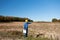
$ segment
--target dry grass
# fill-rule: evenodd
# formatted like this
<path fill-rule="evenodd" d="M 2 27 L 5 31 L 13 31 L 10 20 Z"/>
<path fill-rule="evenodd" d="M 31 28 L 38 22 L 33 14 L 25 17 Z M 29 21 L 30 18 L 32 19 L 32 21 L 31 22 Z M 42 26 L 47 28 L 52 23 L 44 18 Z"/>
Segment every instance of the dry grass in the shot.
<path fill-rule="evenodd" d="M 44 36 L 49 38 L 53 38 L 54 39 L 55 38 L 56 40 L 60 38 L 60 23 L 51 23 L 49 22 L 49 23 L 36 23 L 36 22 L 29 25 L 29 32 L 28 32 L 29 35 L 32 35 L 33 37 L 37 37 L 37 36 L 40 37 L 40 36 L 43 36 L 44 37 Z M 14 37 L 17 37 L 17 36 L 19 37 L 20 36 L 21 36 L 19 33 L 22 32 L 23 29 L 23 24 L 24 22 L 11 22 L 11 23 L 0 23 L 0 34 L 5 35 L 6 36 L 8 34 L 8 35 L 12 35 L 12 34 L 15 35 Z M 16 33 L 20 35 L 16 35 Z M 2 34 L 2 31 L 4 34 Z M 42 34 L 42 35 L 41 35 Z M 13 37 L 13 36 L 12 37 Z"/>

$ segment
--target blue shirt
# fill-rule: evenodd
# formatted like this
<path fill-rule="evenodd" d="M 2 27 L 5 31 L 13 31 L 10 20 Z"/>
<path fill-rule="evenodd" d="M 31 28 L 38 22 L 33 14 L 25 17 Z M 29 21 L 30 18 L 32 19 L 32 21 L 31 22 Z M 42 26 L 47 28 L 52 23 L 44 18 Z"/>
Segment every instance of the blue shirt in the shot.
<path fill-rule="evenodd" d="M 29 22 L 25 22 L 24 25 L 24 29 L 28 29 L 28 24 L 31 24 Z"/>

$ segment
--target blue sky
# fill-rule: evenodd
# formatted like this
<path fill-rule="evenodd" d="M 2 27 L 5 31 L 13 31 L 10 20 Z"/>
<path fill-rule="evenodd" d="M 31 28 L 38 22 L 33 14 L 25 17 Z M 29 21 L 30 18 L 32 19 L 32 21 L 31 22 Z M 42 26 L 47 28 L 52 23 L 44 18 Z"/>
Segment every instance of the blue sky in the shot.
<path fill-rule="evenodd" d="M 0 15 L 9 16 L 23 17 L 26 17 L 31 19 L 35 21 L 51 21 L 52 18 L 55 18 L 60 19 L 60 0 L 0 0 Z"/>

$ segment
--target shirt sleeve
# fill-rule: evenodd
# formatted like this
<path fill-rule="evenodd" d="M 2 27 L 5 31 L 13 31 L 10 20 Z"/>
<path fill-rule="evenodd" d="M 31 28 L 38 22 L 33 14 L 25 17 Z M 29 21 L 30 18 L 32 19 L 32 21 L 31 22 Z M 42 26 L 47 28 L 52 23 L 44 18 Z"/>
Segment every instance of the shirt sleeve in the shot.
<path fill-rule="evenodd" d="M 31 22 L 28 22 L 28 24 L 31 24 Z"/>

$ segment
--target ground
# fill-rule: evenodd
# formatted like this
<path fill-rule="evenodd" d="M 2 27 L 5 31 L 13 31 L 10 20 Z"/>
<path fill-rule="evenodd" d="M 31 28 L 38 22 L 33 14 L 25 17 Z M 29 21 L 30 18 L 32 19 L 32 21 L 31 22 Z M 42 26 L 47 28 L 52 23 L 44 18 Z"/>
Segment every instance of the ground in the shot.
<path fill-rule="evenodd" d="M 48 22 L 34 22 L 30 24 L 29 25 L 28 30 L 29 28 L 28 35 L 29 36 L 31 36 L 36 38 L 41 37 L 45 37 L 52 38 L 56 40 L 58 40 L 56 39 L 60 40 L 59 37 L 60 39 L 60 23 L 56 23 Z M 5 39 L 3 40 L 7 39 L 6 40 L 10 39 L 11 40 L 18 40 L 16 39 L 21 40 L 23 40 L 19 38 L 23 38 L 22 35 L 23 37 L 22 29 L 23 31 L 23 26 L 24 22 L 11 22 L 9 23 L 0 23 L 0 39 Z M 7 38 L 8 37 L 10 38 Z"/>

